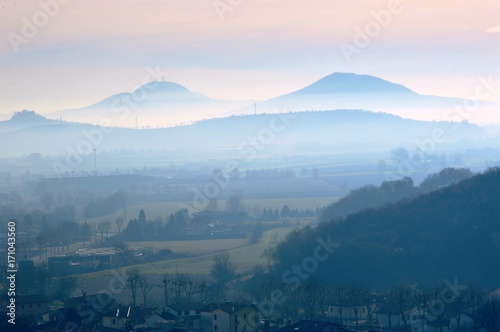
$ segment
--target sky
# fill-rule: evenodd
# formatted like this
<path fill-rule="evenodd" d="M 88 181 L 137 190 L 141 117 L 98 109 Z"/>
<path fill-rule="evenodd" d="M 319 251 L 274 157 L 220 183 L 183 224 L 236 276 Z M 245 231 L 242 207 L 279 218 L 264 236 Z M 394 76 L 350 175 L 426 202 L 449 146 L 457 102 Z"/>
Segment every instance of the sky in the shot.
<path fill-rule="evenodd" d="M 473 96 L 482 76 L 496 82 L 500 82 L 500 2 L 496 0 L 469 1 L 465 0 L 272 0 L 142 0 L 50 0 L 28 1 L 0 0 L 0 116 L 27 108 L 42 114 L 91 105 L 115 93 L 132 91 L 147 82 L 158 79 L 179 83 L 191 90 L 217 99 L 236 100 L 264 100 L 299 89 L 333 72 L 349 72 L 372 75 L 407 86 L 418 93 L 465 98 Z M 500 102 L 500 84 L 487 99 Z"/>

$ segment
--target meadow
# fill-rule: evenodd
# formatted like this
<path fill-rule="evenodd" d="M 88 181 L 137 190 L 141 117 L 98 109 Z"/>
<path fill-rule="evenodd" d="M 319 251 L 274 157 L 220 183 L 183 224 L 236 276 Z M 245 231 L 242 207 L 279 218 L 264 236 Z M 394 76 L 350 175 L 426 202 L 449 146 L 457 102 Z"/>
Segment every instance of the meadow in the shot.
<path fill-rule="evenodd" d="M 300 226 L 289 226 L 291 227 L 279 228 L 266 231 L 258 242 L 253 244 L 247 242 L 247 244 L 237 243 L 233 240 L 213 240 L 204 250 L 210 253 L 202 254 L 190 257 L 131 266 L 124 269 L 118 269 L 118 273 L 121 274 L 131 269 L 137 269 L 143 274 L 158 277 L 165 274 L 171 274 L 182 273 L 198 275 L 209 275 L 216 255 L 221 252 L 226 251 L 230 254 L 231 261 L 235 264 L 237 274 L 253 270 L 257 265 L 265 269 L 270 265 L 264 255 L 264 251 L 282 241 L 292 230 Z M 116 272 L 108 270 L 99 272 L 77 275 L 78 288 L 84 289 L 89 292 L 95 292 L 103 288 L 107 287 L 107 283 L 116 276 Z M 168 241 L 154 244 L 159 247 L 176 247 L 181 250 L 188 252 L 187 248 L 203 248 L 201 245 L 208 241 L 172 241 L 175 242 L 184 242 L 171 244 Z M 220 249 L 215 251 L 210 252 L 210 250 Z M 194 249 L 195 252 L 200 249 Z"/>

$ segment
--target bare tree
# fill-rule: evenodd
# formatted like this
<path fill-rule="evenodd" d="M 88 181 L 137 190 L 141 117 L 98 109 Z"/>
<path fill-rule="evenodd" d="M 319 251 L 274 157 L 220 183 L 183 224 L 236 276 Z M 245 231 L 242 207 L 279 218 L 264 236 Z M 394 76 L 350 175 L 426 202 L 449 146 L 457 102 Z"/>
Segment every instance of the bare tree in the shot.
<path fill-rule="evenodd" d="M 468 286 L 468 287 L 464 295 L 466 298 L 469 305 L 470 310 L 469 314 L 473 320 L 476 331 L 480 330 L 480 321 L 479 310 L 483 304 L 486 299 L 486 295 L 482 289 L 478 285 L 472 284 Z"/>
<path fill-rule="evenodd" d="M 187 279 L 185 275 L 177 273 L 173 279 L 172 278 L 171 283 L 173 287 L 175 299 L 175 303 L 180 303 L 182 298 L 183 292 L 184 287 L 185 289 L 185 283 L 187 283 Z"/>
<path fill-rule="evenodd" d="M 143 305 L 146 309 L 147 305 L 147 294 L 152 290 L 152 286 L 145 276 L 139 276 L 139 278 L 137 281 L 138 286 L 141 292 L 143 299 Z"/>
<path fill-rule="evenodd" d="M 124 219 L 121 217 L 119 217 L 115 219 L 115 223 L 117 227 L 118 231 L 118 233 L 121 233 L 121 228 L 124 222 Z"/>
<path fill-rule="evenodd" d="M 231 261 L 230 256 L 228 252 L 222 252 L 215 256 L 214 260 L 214 264 L 212 265 L 211 272 L 212 277 L 216 280 L 217 283 L 224 285 L 228 282 L 234 277 L 235 273 L 236 265 Z"/>
<path fill-rule="evenodd" d="M 344 325 L 344 319 L 343 315 L 344 313 L 343 309 L 347 306 L 347 296 L 346 292 L 343 288 L 339 287 L 338 287 L 335 292 L 334 296 L 336 305 L 337 305 L 340 318 L 340 323 Z"/>
<path fill-rule="evenodd" d="M 196 291 L 197 286 L 189 276 L 185 275 L 186 279 L 186 281 L 183 286 L 184 287 L 183 291 L 185 298 L 188 303 L 191 302 Z"/>
<path fill-rule="evenodd" d="M 377 296 L 373 291 L 366 291 L 361 294 L 361 299 L 363 306 L 364 306 L 367 313 L 370 324 L 371 330 L 374 330 L 373 321 L 373 316 L 375 313 L 377 309 L 378 305 L 376 300 Z"/>
<path fill-rule="evenodd" d="M 99 222 L 97 225 L 97 230 L 100 235 L 100 241 L 102 242 L 104 237 L 105 227 L 104 222 Z"/>
<path fill-rule="evenodd" d="M 396 293 L 393 289 L 386 291 L 384 301 L 385 299 L 385 304 L 388 317 L 389 326 L 389 330 L 392 330 L 392 316 L 395 312 L 397 307 L 397 300 Z"/>
<path fill-rule="evenodd" d="M 136 298 L 137 292 L 139 285 L 139 281 L 141 277 L 139 270 L 136 269 L 128 271 L 128 277 L 125 284 L 126 288 L 130 290 L 131 291 L 132 301 L 134 308 L 136 305 Z"/>
<path fill-rule="evenodd" d="M 405 313 L 407 310 L 410 303 L 411 298 L 413 294 L 413 290 L 409 287 L 398 287 L 395 292 L 395 298 L 397 306 L 398 312 L 402 318 L 403 319 L 404 329 L 406 331 L 408 331 L 408 327 L 407 316 Z"/>
<path fill-rule="evenodd" d="M 162 280 L 163 295 L 164 297 L 165 302 L 165 306 L 168 306 L 169 302 L 169 284 L 170 282 L 168 274 L 165 274 Z"/>
<path fill-rule="evenodd" d="M 348 291 L 347 296 L 347 302 L 351 308 L 354 315 L 355 323 L 355 331 L 359 331 L 360 310 L 362 303 L 362 292 L 360 288 L 358 287 L 354 287 Z"/>
<path fill-rule="evenodd" d="M 91 232 L 94 237 L 94 244 L 97 245 L 97 238 L 98 230 L 96 225 L 95 223 L 91 225 Z"/>

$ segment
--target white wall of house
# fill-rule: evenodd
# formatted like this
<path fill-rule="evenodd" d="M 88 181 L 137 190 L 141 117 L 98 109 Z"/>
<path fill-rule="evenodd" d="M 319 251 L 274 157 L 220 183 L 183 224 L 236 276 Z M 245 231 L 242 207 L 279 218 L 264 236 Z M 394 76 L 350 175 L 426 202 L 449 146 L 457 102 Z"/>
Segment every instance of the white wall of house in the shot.
<path fill-rule="evenodd" d="M 212 311 L 212 332 L 231 332 L 231 315 L 230 315 L 224 311 L 219 309 L 216 309 Z"/>

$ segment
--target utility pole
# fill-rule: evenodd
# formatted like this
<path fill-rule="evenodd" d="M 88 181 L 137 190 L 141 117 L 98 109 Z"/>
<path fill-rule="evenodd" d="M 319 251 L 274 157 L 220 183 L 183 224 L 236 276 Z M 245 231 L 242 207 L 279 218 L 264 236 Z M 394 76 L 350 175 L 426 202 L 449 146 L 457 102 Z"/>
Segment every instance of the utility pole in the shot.
<path fill-rule="evenodd" d="M 97 172 L 96 161 L 96 148 L 93 148 L 94 158 L 94 175 L 97 176 Z"/>

